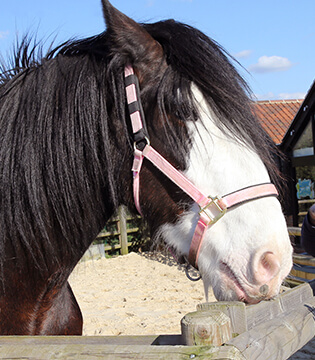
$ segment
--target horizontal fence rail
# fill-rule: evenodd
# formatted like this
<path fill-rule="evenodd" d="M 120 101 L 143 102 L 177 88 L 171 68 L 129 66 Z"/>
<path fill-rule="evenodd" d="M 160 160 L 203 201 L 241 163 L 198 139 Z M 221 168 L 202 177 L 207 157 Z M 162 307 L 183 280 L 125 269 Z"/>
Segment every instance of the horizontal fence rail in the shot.
<path fill-rule="evenodd" d="M 40 336 L 36 337 L 18 336 L 0 336 L 0 359 L 73 359 L 80 360 L 101 358 L 113 360 L 124 359 L 156 359 L 160 360 L 173 359 L 196 359 L 267 360 L 286 360 L 315 336 L 315 322 L 314 318 L 315 298 L 313 294 L 313 283 L 305 283 L 292 289 L 284 288 L 282 293 L 273 300 L 265 301 L 255 305 L 248 305 L 238 302 L 221 302 L 200 304 L 195 312 L 187 314 L 182 320 L 182 333 L 174 335 L 134 336 L 104 336 L 96 337 Z"/>

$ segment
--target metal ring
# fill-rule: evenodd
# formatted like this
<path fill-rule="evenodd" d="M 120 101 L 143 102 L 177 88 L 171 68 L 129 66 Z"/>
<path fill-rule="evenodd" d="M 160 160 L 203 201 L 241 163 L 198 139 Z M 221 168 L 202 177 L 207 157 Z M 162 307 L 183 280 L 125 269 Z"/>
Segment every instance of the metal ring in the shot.
<path fill-rule="evenodd" d="M 139 149 L 137 148 L 137 144 L 143 141 L 144 140 L 146 141 L 146 145 L 143 147 L 148 146 L 150 146 L 150 142 L 149 138 L 145 136 L 144 138 L 136 142 L 135 140 L 134 145 L 134 150 L 135 150 Z"/>
<path fill-rule="evenodd" d="M 185 269 L 185 273 L 188 279 L 194 282 L 195 282 L 199 281 L 202 277 L 200 273 L 199 272 L 199 276 L 198 277 L 194 277 L 189 274 L 189 269 L 192 267 L 188 262 L 187 265 Z M 195 270 L 197 271 L 196 268 Z"/>

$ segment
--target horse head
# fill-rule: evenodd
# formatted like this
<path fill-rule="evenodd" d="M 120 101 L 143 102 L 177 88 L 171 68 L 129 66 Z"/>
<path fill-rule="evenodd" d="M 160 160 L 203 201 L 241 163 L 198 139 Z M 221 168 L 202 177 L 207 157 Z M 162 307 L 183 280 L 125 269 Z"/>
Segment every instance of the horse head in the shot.
<path fill-rule="evenodd" d="M 154 24 L 140 25 L 117 10 L 108 1 L 103 0 L 104 13 L 112 46 L 111 51 L 113 57 L 118 56 L 124 59 L 124 64 L 131 64 L 139 81 L 139 93 L 151 146 L 166 159 L 202 193 L 222 196 L 257 184 L 270 183 L 270 174 L 275 173 L 270 151 L 272 146 L 254 116 L 246 92 L 246 86 L 229 61 L 220 46 L 197 30 L 171 20 Z M 284 217 L 278 199 L 268 196 L 239 204 L 227 210 L 224 216 L 206 230 L 198 255 L 198 267 L 203 279 L 206 290 L 211 285 L 217 298 L 221 300 L 239 300 L 251 303 L 275 297 L 283 280 L 292 267 L 292 251 Z M 176 250 L 178 254 L 188 257 L 191 244 L 199 217 L 200 206 L 149 161 L 145 160 L 140 173 L 139 205 L 154 234 L 163 237 L 167 244 Z M 126 121 L 131 122 L 127 115 Z"/>

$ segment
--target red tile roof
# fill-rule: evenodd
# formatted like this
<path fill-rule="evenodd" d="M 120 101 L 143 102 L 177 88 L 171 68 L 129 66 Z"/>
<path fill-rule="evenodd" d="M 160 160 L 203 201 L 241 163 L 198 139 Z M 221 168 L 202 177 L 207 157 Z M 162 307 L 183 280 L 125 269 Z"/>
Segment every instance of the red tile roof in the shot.
<path fill-rule="evenodd" d="M 294 100 L 281 100 L 259 101 L 255 102 L 254 108 L 257 115 L 263 127 L 267 132 L 276 144 L 280 144 L 282 141 L 285 134 L 304 100 L 302 99 L 298 99 Z"/>

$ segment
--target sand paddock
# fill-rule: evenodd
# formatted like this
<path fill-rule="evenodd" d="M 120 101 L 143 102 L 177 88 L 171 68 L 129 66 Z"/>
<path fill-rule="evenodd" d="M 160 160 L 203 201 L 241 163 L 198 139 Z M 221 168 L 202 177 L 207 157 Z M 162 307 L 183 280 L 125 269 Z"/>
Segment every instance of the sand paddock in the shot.
<path fill-rule="evenodd" d="M 194 282 L 187 279 L 183 267 L 178 266 L 171 257 L 161 254 L 152 254 L 148 253 L 142 254 L 131 253 L 124 256 L 108 259 L 93 260 L 79 263 L 70 277 L 70 283 L 75 294 L 83 314 L 84 322 L 83 335 L 131 335 L 176 334 L 180 333 L 180 320 L 187 313 L 195 310 L 198 303 L 205 302 L 203 285 L 202 281 Z M 208 301 L 216 301 L 211 292 Z"/>
<path fill-rule="evenodd" d="M 171 257 L 161 254 L 152 254 L 148 253 L 142 254 L 131 253 L 125 256 L 108 259 L 93 260 L 79 263 L 70 277 L 70 283 L 75 294 L 83 314 L 84 322 L 83 335 L 147 335 L 180 334 L 180 320 L 187 313 L 195 310 L 197 304 L 205 301 L 202 281 L 194 282 L 188 280 L 182 267 L 178 266 Z M 315 341 L 312 341 L 301 350 L 290 358 L 292 360 L 315 359 Z M 215 301 L 214 295 L 209 293 L 209 301 Z"/>

